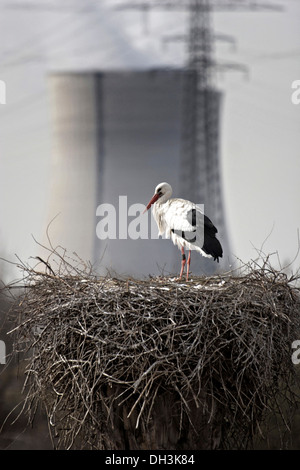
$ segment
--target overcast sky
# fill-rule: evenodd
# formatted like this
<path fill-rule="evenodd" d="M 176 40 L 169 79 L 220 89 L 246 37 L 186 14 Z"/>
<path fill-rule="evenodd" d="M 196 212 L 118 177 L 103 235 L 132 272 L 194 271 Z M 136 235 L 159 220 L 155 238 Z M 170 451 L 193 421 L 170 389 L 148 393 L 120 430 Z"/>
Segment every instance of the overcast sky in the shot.
<path fill-rule="evenodd" d="M 47 75 L 50 70 L 84 70 L 139 69 L 158 66 L 182 66 L 185 58 L 185 44 L 175 43 L 163 47 L 162 39 L 167 34 L 185 32 L 187 15 L 180 13 L 151 12 L 146 24 L 143 15 L 138 11 L 118 12 L 109 8 L 114 2 L 68 0 L 63 2 L 47 1 L 26 1 L 12 2 L 1 0 L 0 5 L 0 79 L 5 81 L 7 88 L 6 105 L 0 105 L 0 236 L 1 256 L 13 260 L 15 252 L 26 261 L 35 251 L 32 235 L 39 239 L 48 222 L 45 209 L 49 197 L 52 148 Z M 211 19 L 215 32 L 233 36 L 235 47 L 225 42 L 215 43 L 215 58 L 220 62 L 243 64 L 248 67 L 248 75 L 238 71 L 228 71 L 215 75 L 215 85 L 224 91 L 221 138 L 221 162 L 225 205 L 233 253 L 245 262 L 257 256 L 255 248 L 259 249 L 266 238 L 264 253 L 278 252 L 282 264 L 294 259 L 298 246 L 297 231 L 300 225 L 299 209 L 300 197 L 300 106 L 292 103 L 292 83 L 300 78 L 300 0 L 273 1 L 285 7 L 282 12 L 229 12 L 215 13 Z M 300 255 L 293 264 L 294 271 L 299 267 Z"/>

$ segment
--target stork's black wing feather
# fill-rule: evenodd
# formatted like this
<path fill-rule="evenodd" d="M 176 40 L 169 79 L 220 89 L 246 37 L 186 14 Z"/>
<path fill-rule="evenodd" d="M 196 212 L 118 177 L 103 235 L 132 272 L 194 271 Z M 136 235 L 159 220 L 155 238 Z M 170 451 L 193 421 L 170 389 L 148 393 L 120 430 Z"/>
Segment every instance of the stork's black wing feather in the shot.
<path fill-rule="evenodd" d="M 215 236 L 218 231 L 217 229 L 209 218 L 205 215 L 204 216 L 204 243 L 202 248 L 205 253 L 210 254 L 218 263 L 219 261 L 219 257 L 222 257 L 223 253 L 223 250 L 221 245 L 219 241 Z"/>
<path fill-rule="evenodd" d="M 218 231 L 217 229 L 209 218 L 204 214 L 204 227 L 207 232 L 216 233 L 218 233 Z"/>

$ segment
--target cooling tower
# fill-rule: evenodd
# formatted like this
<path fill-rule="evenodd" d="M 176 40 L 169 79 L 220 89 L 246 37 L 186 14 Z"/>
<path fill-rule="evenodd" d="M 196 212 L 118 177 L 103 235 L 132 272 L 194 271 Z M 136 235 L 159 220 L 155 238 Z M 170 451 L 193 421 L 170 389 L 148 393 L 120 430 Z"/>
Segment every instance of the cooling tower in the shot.
<path fill-rule="evenodd" d="M 49 227 L 49 236 L 53 245 L 61 245 L 71 253 L 75 251 L 83 260 L 92 260 L 94 255 L 95 235 L 95 214 L 98 192 L 101 187 L 101 163 L 103 158 L 101 136 L 101 110 L 102 106 L 101 91 L 101 76 L 94 73 L 62 74 L 52 74 L 49 81 L 50 89 L 50 100 L 52 116 L 52 133 L 53 137 L 51 187 L 48 215 L 49 222 L 54 218 Z"/>

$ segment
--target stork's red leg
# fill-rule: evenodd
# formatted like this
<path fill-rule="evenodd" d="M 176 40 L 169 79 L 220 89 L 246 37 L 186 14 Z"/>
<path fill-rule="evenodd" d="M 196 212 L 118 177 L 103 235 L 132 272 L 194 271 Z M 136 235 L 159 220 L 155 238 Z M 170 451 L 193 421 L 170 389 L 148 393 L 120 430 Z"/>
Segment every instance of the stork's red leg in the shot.
<path fill-rule="evenodd" d="M 187 262 L 187 266 L 186 279 L 188 281 L 189 272 L 191 259 L 191 250 L 189 250 L 189 254 Z"/>
<path fill-rule="evenodd" d="M 181 269 L 179 279 L 181 279 L 183 272 L 186 262 L 186 258 L 183 246 L 181 249 L 182 256 Z"/>

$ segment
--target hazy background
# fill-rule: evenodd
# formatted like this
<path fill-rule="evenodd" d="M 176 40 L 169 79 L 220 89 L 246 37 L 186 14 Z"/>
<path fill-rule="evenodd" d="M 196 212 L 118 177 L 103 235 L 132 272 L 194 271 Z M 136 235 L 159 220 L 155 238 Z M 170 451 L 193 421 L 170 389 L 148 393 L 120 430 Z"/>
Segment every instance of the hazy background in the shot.
<path fill-rule="evenodd" d="M 139 11 L 116 11 L 111 8 L 116 2 L 112 1 L 67 0 L 63 2 L 49 1 L 0 1 L 0 78 L 7 83 L 7 105 L 0 105 L 0 237 L 1 257 L 15 261 L 15 253 L 24 260 L 36 255 L 36 245 L 32 238 L 32 234 L 39 240 L 43 239 L 49 219 L 48 206 L 52 191 L 50 175 L 55 151 L 51 129 L 51 107 L 48 82 L 49 73 L 55 71 L 126 70 L 141 70 L 153 67 L 179 67 L 185 64 L 186 53 L 184 43 L 171 43 L 164 46 L 162 39 L 166 34 L 186 32 L 187 14 L 156 11 L 149 12 L 147 24 Z M 234 47 L 224 42 L 215 42 L 215 57 L 220 63 L 227 62 L 248 65 L 248 76 L 237 70 L 214 74 L 215 84 L 224 91 L 221 134 L 221 163 L 226 215 L 233 255 L 245 261 L 257 256 L 256 250 L 270 234 L 264 246 L 264 253 L 278 252 L 282 264 L 294 259 L 298 248 L 297 230 L 299 226 L 300 176 L 300 151 L 299 146 L 300 106 L 291 103 L 292 82 L 300 77 L 300 0 L 284 0 L 272 2 L 284 6 L 283 12 L 226 12 L 213 14 L 212 23 L 215 32 L 231 35 L 237 41 Z M 7 280 L 18 275 L 5 263 L 2 269 Z M 147 190 L 143 200 L 135 202 L 146 203 L 151 195 Z M 299 257 L 292 266 L 298 269 Z"/>

